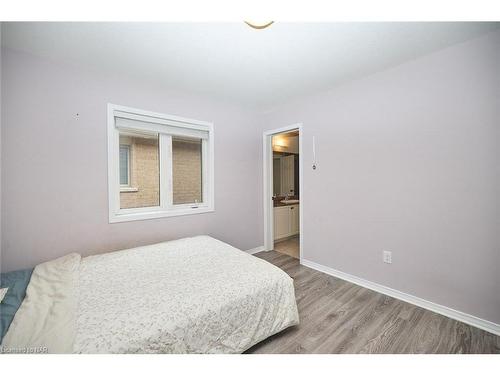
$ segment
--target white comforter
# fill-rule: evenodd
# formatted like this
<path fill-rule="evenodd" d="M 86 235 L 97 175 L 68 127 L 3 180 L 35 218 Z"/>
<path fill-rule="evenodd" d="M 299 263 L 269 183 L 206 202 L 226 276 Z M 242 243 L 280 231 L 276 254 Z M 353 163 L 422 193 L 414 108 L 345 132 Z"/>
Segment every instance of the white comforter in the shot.
<path fill-rule="evenodd" d="M 73 253 L 55 260 L 38 265 L 33 272 L 26 291 L 26 296 L 18 310 L 2 342 L 2 346 L 9 352 L 31 353 L 34 348 L 37 352 L 64 353 L 72 352 L 74 339 L 76 331 L 76 319 L 78 299 L 78 287 L 80 255 Z"/>
<path fill-rule="evenodd" d="M 224 243 L 207 236 L 202 236 L 83 258 L 78 269 L 78 303 L 75 315 L 75 327 L 71 351 L 78 353 L 240 353 L 262 340 L 290 326 L 298 324 L 298 314 L 294 295 L 293 280 L 283 271 L 267 262 L 247 254 Z M 70 351 L 66 344 L 58 346 L 58 351 Z M 18 312 L 14 320 L 23 319 Z M 67 329 L 63 333 L 71 336 L 71 330 Z M 9 330 L 10 337 L 16 335 Z"/>

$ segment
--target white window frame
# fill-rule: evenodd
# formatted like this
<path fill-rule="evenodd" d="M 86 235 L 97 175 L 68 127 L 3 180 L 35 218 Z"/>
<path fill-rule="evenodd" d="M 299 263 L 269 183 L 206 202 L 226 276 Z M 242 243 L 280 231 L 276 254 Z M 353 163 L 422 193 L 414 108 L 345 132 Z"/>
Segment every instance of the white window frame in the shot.
<path fill-rule="evenodd" d="M 213 124 L 209 122 L 184 118 L 177 116 L 148 111 L 109 103 L 108 110 L 107 130 L 108 136 L 108 184 L 109 222 L 112 223 L 151 219 L 184 215 L 205 213 L 215 211 L 214 201 L 214 133 Z M 164 134 L 159 134 L 160 202 L 159 206 L 123 209 L 120 208 L 120 188 L 124 187 L 120 185 L 119 170 L 119 130 L 115 125 L 115 112 L 120 112 L 120 117 L 129 117 L 133 119 L 138 116 L 148 116 L 157 127 L 163 123 L 185 129 L 200 130 L 208 132 L 208 139 L 202 139 L 202 202 L 185 204 L 173 204 L 172 155 L 172 135 Z"/>

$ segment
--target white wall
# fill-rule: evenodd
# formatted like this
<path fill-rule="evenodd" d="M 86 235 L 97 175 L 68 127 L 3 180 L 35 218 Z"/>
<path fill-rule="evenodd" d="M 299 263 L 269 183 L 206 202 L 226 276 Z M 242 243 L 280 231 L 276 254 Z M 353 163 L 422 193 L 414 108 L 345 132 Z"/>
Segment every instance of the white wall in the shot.
<path fill-rule="evenodd" d="M 129 80 L 125 77 L 109 77 L 7 49 L 2 51 L 2 134 L 2 233 L 2 271 L 31 267 L 38 263 L 74 251 L 87 255 L 199 234 L 209 234 L 242 249 L 254 248 L 262 243 L 261 133 L 255 122 L 254 113 L 232 105 L 150 86 Z M 113 224 L 108 224 L 106 111 L 108 102 L 213 122 L 215 131 L 215 213 Z"/>
<path fill-rule="evenodd" d="M 475 40 L 458 45 L 348 84 L 323 94 L 294 101 L 262 116 L 265 130 L 302 122 L 304 131 L 304 190 L 301 194 L 304 223 L 304 241 L 303 258 L 500 324 L 500 31 Z M 315 135 L 318 170 L 311 169 L 311 138 Z M 393 251 L 393 265 L 382 263 L 382 250 Z"/>

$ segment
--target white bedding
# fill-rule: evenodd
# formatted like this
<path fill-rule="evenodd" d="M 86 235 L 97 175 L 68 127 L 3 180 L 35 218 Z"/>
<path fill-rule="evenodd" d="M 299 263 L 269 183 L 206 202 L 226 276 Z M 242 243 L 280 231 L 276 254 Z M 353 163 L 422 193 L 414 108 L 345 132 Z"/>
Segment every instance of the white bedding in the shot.
<path fill-rule="evenodd" d="M 72 353 L 74 339 L 76 331 L 76 318 L 78 298 L 78 285 L 80 258 L 79 254 L 73 253 L 55 260 L 43 263 L 35 267 L 26 291 L 26 296 L 18 310 L 2 342 L 3 347 L 13 349 L 39 348 L 41 352 L 58 353 Z"/>
<path fill-rule="evenodd" d="M 76 331 L 72 339 L 72 351 L 78 353 L 240 353 L 269 336 L 298 323 L 298 315 L 292 279 L 281 270 L 265 261 L 252 256 L 208 236 L 201 236 L 83 258 L 77 271 L 79 284 L 77 290 L 78 306 L 75 312 L 75 322 Z M 59 347 L 59 351 L 66 351 L 68 345 Z"/>

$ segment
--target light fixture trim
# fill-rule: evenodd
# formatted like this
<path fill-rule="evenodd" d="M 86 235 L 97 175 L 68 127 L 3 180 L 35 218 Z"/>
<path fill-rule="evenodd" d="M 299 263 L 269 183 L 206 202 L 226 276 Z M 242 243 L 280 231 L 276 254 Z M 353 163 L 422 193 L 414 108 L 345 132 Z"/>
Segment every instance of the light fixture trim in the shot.
<path fill-rule="evenodd" d="M 260 29 L 264 29 L 270 26 L 275 22 L 273 21 L 271 21 L 259 24 L 260 23 L 253 23 L 249 21 L 244 21 L 247 25 L 255 29 L 262 30 Z"/>

